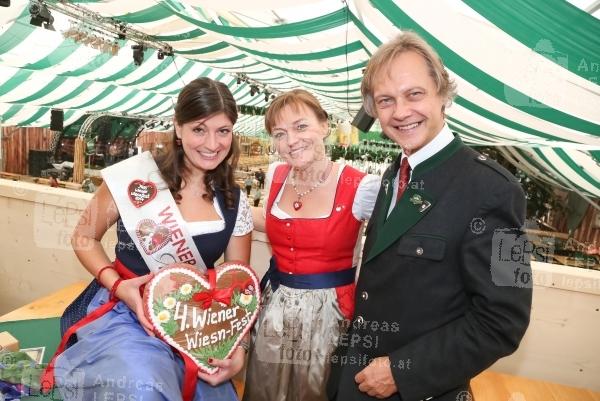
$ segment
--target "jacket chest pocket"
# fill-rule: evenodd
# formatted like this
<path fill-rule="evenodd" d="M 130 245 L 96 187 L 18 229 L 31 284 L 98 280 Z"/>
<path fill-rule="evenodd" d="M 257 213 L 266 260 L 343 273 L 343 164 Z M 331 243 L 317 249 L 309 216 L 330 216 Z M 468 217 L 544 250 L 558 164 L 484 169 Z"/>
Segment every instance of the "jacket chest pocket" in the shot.
<path fill-rule="evenodd" d="M 445 256 L 446 244 L 446 240 L 442 237 L 423 235 L 418 235 L 414 234 L 402 237 L 397 246 L 397 254 L 399 255 L 431 260 L 438 261 L 442 260 Z"/>

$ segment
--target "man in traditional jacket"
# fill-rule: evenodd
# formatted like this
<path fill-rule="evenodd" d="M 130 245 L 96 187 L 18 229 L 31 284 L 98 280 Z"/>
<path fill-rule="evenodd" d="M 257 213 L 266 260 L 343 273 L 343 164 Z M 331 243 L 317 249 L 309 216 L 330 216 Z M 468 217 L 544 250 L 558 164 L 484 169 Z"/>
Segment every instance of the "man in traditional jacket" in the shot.
<path fill-rule="evenodd" d="M 469 148 L 445 124 L 445 110 L 455 94 L 455 87 L 437 54 L 426 42 L 414 33 L 405 33 L 377 50 L 366 68 L 361 87 L 365 109 L 370 115 L 379 119 L 384 133 L 401 146 L 402 152 L 385 173 L 372 216 L 368 225 L 362 263 L 356 289 L 356 306 L 354 319 L 347 334 L 340 337 L 338 350 L 331 357 L 332 371 L 327 393 L 332 400 L 344 401 L 384 399 L 408 401 L 423 400 L 470 401 L 469 380 L 500 358 L 516 350 L 528 326 L 531 306 L 531 273 L 528 253 L 531 245 L 522 231 L 526 209 L 525 196 L 515 177 L 497 163 Z"/>

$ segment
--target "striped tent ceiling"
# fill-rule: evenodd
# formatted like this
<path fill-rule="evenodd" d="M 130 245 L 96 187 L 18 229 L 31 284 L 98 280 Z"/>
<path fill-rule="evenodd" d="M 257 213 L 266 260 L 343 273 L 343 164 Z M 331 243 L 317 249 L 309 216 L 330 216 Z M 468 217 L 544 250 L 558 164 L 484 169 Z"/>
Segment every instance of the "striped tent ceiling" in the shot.
<path fill-rule="evenodd" d="M 114 113 L 169 119 L 178 92 L 183 85 L 198 76 L 208 76 L 228 84 L 239 105 L 263 107 L 269 104 L 262 93 L 251 97 L 249 83 L 237 83 L 236 74 L 242 74 L 274 93 L 302 86 L 318 95 L 327 110 L 339 119 L 351 119 L 361 105 L 359 88 L 363 69 L 376 48 L 405 28 L 421 34 L 440 54 L 458 85 L 459 95 L 448 111 L 448 124 L 469 143 L 504 146 L 514 162 L 525 165 L 543 179 L 590 196 L 600 197 L 600 172 L 598 151 L 600 144 L 600 23 L 595 0 L 573 0 L 574 5 L 563 0 L 505 0 L 501 1 L 455 0 L 418 1 L 410 0 L 302 0 L 153 0 L 85 0 L 69 2 L 88 13 L 83 19 L 108 18 L 149 36 L 142 66 L 133 65 L 130 39 L 119 40 L 121 49 L 116 57 L 63 36 L 75 23 L 60 12 L 65 3 L 48 0 L 56 32 L 29 25 L 29 1 L 13 0 L 11 7 L 0 9 L 0 115 L 4 125 L 49 126 L 51 108 L 64 109 L 66 125 L 86 113 Z M 244 116 L 237 128 L 250 135 L 262 132 L 262 116 Z M 171 46 L 175 56 L 157 59 L 159 46 Z"/>

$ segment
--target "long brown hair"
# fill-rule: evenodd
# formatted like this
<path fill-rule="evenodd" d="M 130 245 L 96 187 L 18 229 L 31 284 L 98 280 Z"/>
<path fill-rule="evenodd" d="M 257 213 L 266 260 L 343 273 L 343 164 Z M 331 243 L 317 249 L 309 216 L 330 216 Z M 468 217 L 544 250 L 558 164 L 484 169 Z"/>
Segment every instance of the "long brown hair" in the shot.
<path fill-rule="evenodd" d="M 183 87 L 178 97 L 174 116 L 177 124 L 182 125 L 189 122 L 207 118 L 219 113 L 223 113 L 235 124 L 238 116 L 235 100 L 226 85 L 206 77 L 202 77 L 192 81 Z M 237 166 L 240 152 L 237 139 L 234 135 L 228 155 L 215 169 L 207 171 L 204 176 L 204 181 L 206 192 L 202 198 L 212 201 L 214 197 L 214 190 L 223 191 L 227 208 L 234 208 L 235 202 L 234 189 L 238 188 L 234 178 L 234 172 Z M 174 131 L 172 141 L 167 145 L 165 154 L 156 160 L 162 176 L 178 204 L 182 197 L 180 192 L 184 185 L 183 180 L 190 171 L 185 165 L 183 148 L 178 142 Z"/>

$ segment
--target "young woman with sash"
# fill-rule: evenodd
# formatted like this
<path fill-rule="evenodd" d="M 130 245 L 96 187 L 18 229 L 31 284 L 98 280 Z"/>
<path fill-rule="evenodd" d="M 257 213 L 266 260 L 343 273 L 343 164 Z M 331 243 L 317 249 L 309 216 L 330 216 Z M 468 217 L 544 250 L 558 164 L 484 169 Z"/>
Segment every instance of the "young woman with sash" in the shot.
<path fill-rule="evenodd" d="M 64 399 L 103 400 L 238 400 L 230 379 L 243 368 L 245 348 L 240 345 L 229 360 L 213 360 L 212 364 L 220 369 L 213 375 L 201 374 L 190 360 L 182 357 L 164 342 L 154 336 L 152 327 L 144 315 L 140 291 L 158 269 L 174 262 L 190 263 L 201 269 L 211 269 L 223 254 L 225 261 L 249 262 L 252 225 L 251 215 L 246 195 L 233 181 L 239 152 L 232 130 L 237 118 L 235 99 L 225 85 L 207 78 L 200 78 L 191 82 L 182 89 L 175 107 L 173 139 L 164 155 L 155 163 L 148 151 L 103 170 L 105 183 L 101 185 L 79 221 L 72 238 L 76 255 L 95 280 L 66 311 L 61 321 L 64 336 L 59 351 L 66 349 L 55 357 L 42 383 L 47 389 L 54 379 Z M 117 229 L 116 261 L 111 262 L 100 242 L 107 230 L 116 223 Z"/>
<path fill-rule="evenodd" d="M 329 372 L 329 357 L 342 337 L 353 314 L 354 302 L 354 286 L 362 222 L 370 217 L 380 183 L 379 177 L 365 174 L 349 166 L 333 162 L 326 156 L 324 141 L 329 132 L 328 117 L 316 98 L 305 90 L 293 90 L 274 99 L 265 116 L 265 125 L 273 140 L 274 146 L 284 163 L 271 164 L 267 174 L 265 209 L 252 209 L 256 228 L 266 232 L 272 247 L 271 267 L 264 279 L 263 308 L 255 325 L 247 371 L 244 401 L 318 401 L 327 399 L 325 389 Z"/>

